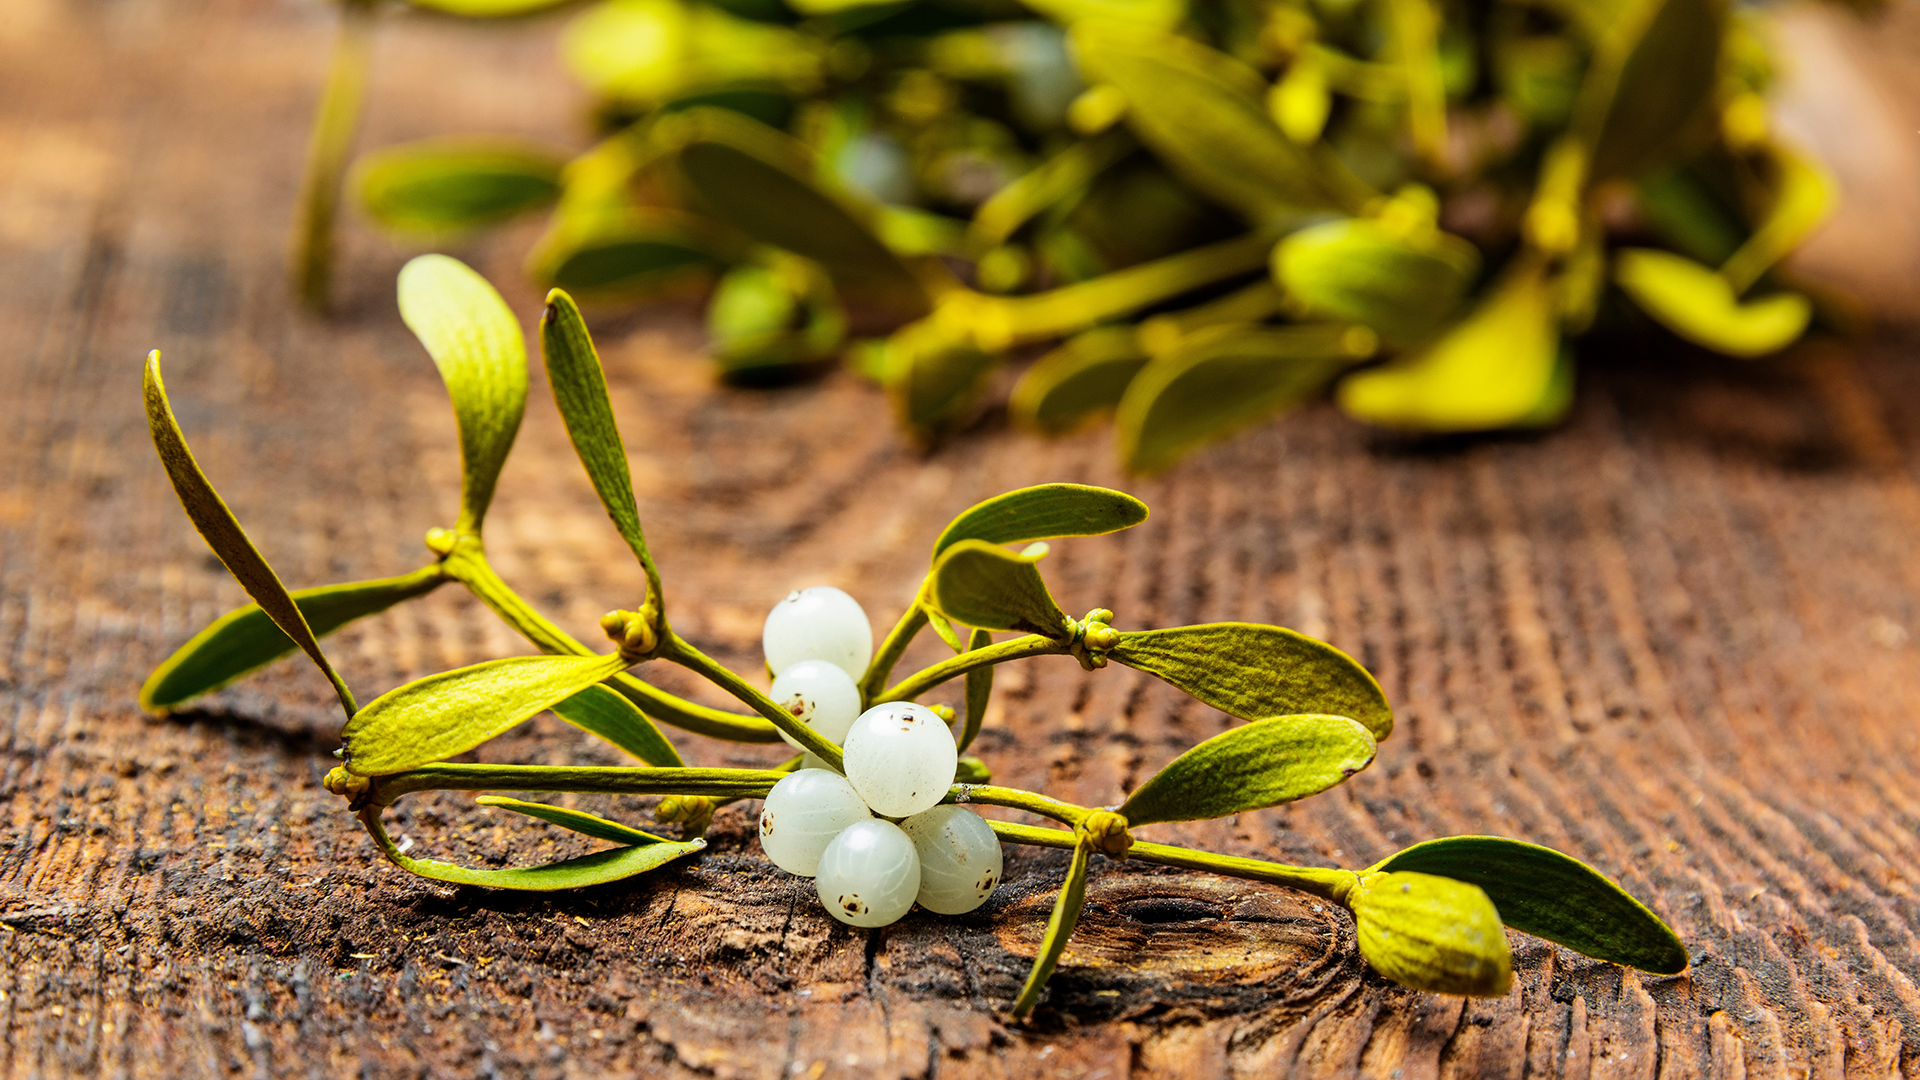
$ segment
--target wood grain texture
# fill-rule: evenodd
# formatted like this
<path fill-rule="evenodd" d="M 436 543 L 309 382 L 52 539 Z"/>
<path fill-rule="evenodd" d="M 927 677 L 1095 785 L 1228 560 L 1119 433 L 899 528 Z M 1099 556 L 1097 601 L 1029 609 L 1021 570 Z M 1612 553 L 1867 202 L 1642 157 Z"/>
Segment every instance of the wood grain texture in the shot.
<path fill-rule="evenodd" d="M 144 438 L 137 374 L 147 348 L 165 349 L 174 401 L 202 464 L 291 586 L 396 574 L 424 561 L 419 536 L 455 515 L 459 464 L 452 420 L 431 365 L 393 311 L 392 278 L 407 253 L 350 225 L 338 315 L 323 323 L 290 309 L 279 266 L 304 125 L 328 37 L 324 10 L 265 0 L 8 0 L 0 16 L 0 792 L 0 1075 L 157 1076 L 1275 1077 L 1873 1077 L 1920 1074 L 1920 724 L 1920 377 L 1909 338 L 1779 366 L 1742 364 L 1619 344 L 1596 349 L 1568 428 L 1542 437 L 1410 444 L 1373 437 L 1322 408 L 1239 437 L 1150 482 L 1118 475 L 1105 431 L 1039 444 L 991 418 L 927 457 L 906 450 L 873 391 L 845 377 L 772 393 L 714 388 L 687 309 L 595 316 L 646 522 L 684 634 L 742 671 L 756 666 L 763 611 L 790 586 L 835 583 L 890 623 L 923 571 L 930 539 L 957 510 L 1005 488 L 1051 479 L 1121 485 L 1155 513 L 1130 533 L 1057 543 L 1045 567 L 1064 607 L 1112 607 L 1122 628 L 1241 618 L 1289 625 L 1348 649 L 1379 675 L 1399 718 L 1374 767 L 1343 788 L 1289 809 L 1151 830 L 1152 838 L 1324 865 L 1364 865 L 1416 840 L 1463 831 L 1509 834 L 1560 847 L 1615 876 L 1672 922 L 1696 952 L 1689 977 L 1647 978 L 1516 936 L 1517 989 L 1505 1000 L 1461 1002 L 1386 985 L 1357 960 L 1346 915 L 1288 891 L 1128 865 L 1096 865 L 1087 914 L 1032 1028 L 1002 1025 L 1065 863 L 1060 853 L 1016 851 L 1002 893 L 975 915 L 851 933 L 757 855 L 746 806 L 722 812 L 710 854 L 648 878 L 571 895 L 530 897 L 439 887 L 388 867 L 321 784 L 340 721 L 323 680 L 289 660 L 173 719 L 145 719 L 133 704 L 140 678 L 190 633 L 244 598 L 191 532 Z M 1051 658 L 1004 670 L 978 749 L 1006 782 L 1105 804 L 1228 720 L 1142 675 Z M 551 62 L 553 23 L 478 30 L 401 17 L 382 30 L 366 143 L 459 130 L 565 131 L 579 105 Z M 540 382 L 488 525 L 500 572 L 583 639 L 602 611 L 637 600 L 642 577 L 605 521 Z M 364 698 L 429 671 L 527 650 L 451 587 L 330 639 L 330 653 Z M 542 826 L 450 796 L 408 798 L 389 816 L 394 835 L 447 858 L 553 858 L 583 849 Z M 615 763 L 613 752 L 547 717 L 482 750 L 489 761 Z M 452 250 L 500 282 L 529 326 L 540 302 L 514 273 L 525 229 Z M 756 765 L 784 755 L 680 736 L 690 761 Z M 581 807 L 644 821 L 643 805 L 579 799 Z M 669 687 L 716 700 L 684 677 L 647 669 Z"/>

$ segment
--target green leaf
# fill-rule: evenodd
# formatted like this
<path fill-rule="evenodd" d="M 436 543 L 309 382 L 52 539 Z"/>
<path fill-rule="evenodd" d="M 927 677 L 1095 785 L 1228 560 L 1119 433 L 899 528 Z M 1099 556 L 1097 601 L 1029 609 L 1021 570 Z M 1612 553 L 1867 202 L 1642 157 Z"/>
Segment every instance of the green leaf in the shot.
<path fill-rule="evenodd" d="M 1304 403 L 1343 369 L 1372 352 L 1378 341 L 1372 331 L 1339 323 L 1270 328 L 1242 324 L 1211 327 L 1184 337 L 1171 353 L 1146 365 L 1130 382 L 1116 412 L 1115 431 L 1123 463 L 1131 470 L 1148 471 L 1164 468 L 1197 445 L 1226 436 L 1277 411 Z"/>
<path fill-rule="evenodd" d="M 1011 392 L 1007 409 L 1015 421 L 1047 434 L 1064 433 L 1094 415 L 1117 406 L 1131 380 L 1149 361 L 1131 326 L 1107 326 L 1083 332 L 1041 358 L 1024 373 Z"/>
<path fill-rule="evenodd" d="M 188 447 L 168 401 L 161 374 L 159 350 L 149 353 L 143 372 L 143 398 L 152 440 L 186 513 L 216 555 L 278 628 L 303 649 L 329 680 L 349 718 L 358 708 L 348 687 L 326 659 L 300 609 L 201 470 Z"/>
<path fill-rule="evenodd" d="M 1141 523 L 1148 517 L 1147 505 L 1130 495 L 1110 489 L 1079 484 L 1051 483 L 1012 490 L 979 503 L 958 515 L 935 540 L 932 556 L 935 563 L 948 548 L 968 539 L 992 545 L 1002 545 L 1066 537 L 1107 535 Z"/>
<path fill-rule="evenodd" d="M 601 363 L 577 306 L 564 291 L 551 290 L 541 322 L 542 349 L 552 391 L 573 445 L 608 515 L 646 573 L 652 602 L 663 604 L 659 576 L 643 535 L 633 491 L 626 453 L 613 412 Z"/>
<path fill-rule="evenodd" d="M 718 227 L 695 216 L 661 208 L 622 208 L 612 211 L 558 216 L 552 228 L 538 241 L 527 257 L 527 272 L 538 284 L 579 294 L 624 299 L 652 297 L 701 280 L 740 254 L 740 245 L 719 234 Z"/>
<path fill-rule="evenodd" d="M 1768 147 L 1768 156 L 1775 175 L 1771 203 L 1759 225 L 1741 247 L 1719 269 L 1737 295 L 1749 288 L 1772 266 L 1792 251 L 1827 217 L 1835 198 L 1835 180 L 1814 160 L 1776 144 Z"/>
<path fill-rule="evenodd" d="M 406 0 L 411 6 L 462 17 L 475 18 L 501 18 L 525 15 L 560 6 L 571 0 Z"/>
<path fill-rule="evenodd" d="M 1069 636 L 1068 619 L 1053 600 L 1034 565 L 1039 558 L 1018 555 L 981 539 L 966 539 L 950 544 L 936 561 L 931 574 L 930 599 L 934 608 L 960 623 L 979 629 L 1017 631 L 1063 640 Z"/>
<path fill-rule="evenodd" d="M 1026 1017 L 1037 1003 L 1041 991 L 1053 972 L 1082 911 L 1092 849 L 1084 838 L 1075 844 L 1066 876 L 1029 975 L 1010 1010 L 1015 1020 Z"/>
<path fill-rule="evenodd" d="M 1090 81 L 1114 85 L 1127 97 L 1130 127 L 1172 170 L 1196 188 L 1259 223 L 1285 223 L 1310 210 L 1357 211 L 1372 193 L 1328 156 L 1312 154 L 1288 138 L 1267 115 L 1263 101 L 1266 81 L 1239 61 L 1180 35 L 1145 32 L 1091 19 L 1075 25 L 1071 34 L 1081 67 Z"/>
<path fill-rule="evenodd" d="M 684 765 L 683 760 L 647 715 L 628 699 L 605 685 L 594 685 L 552 705 L 550 709 L 564 720 L 607 741 L 649 765 L 665 767 Z"/>
<path fill-rule="evenodd" d="M 1513 928 L 1560 944 L 1588 956 L 1658 974 L 1682 974 L 1690 964 L 1686 946 L 1666 923 L 1607 877 L 1578 860 L 1547 847 L 1493 836 L 1458 836 L 1429 841 L 1409 847 L 1369 869 L 1420 872 L 1468 882 L 1485 890 L 1499 911 L 1501 920 Z"/>
<path fill-rule="evenodd" d="M 1388 364 L 1349 375 L 1339 386 L 1336 399 L 1344 410 L 1359 420 L 1385 427 L 1440 432 L 1493 430 L 1509 426 L 1529 416 L 1547 393 L 1554 376 L 1559 340 L 1554 292 L 1541 265 L 1528 260 L 1495 285 L 1478 307 L 1431 345 Z"/>
<path fill-rule="evenodd" d="M 968 230 L 968 247 L 982 253 L 1005 244 L 1023 225 L 1051 207 L 1086 191 L 1093 180 L 1136 148 L 1138 144 L 1122 130 L 1112 129 L 1092 137 L 1071 143 L 1066 149 L 1004 186 L 976 209 Z"/>
<path fill-rule="evenodd" d="M 663 118 L 659 137 L 673 146 L 678 167 L 697 197 L 716 217 L 764 243 L 816 261 L 843 287 L 915 315 L 928 311 L 928 297 L 918 278 L 879 237 L 872 223 L 876 211 L 845 194 L 830 192 L 815 183 L 811 152 L 795 139 L 740 115 L 702 107 Z"/>
<path fill-rule="evenodd" d="M 564 157 L 540 147 L 506 139 L 451 138 L 429 140 L 371 152 L 360 159 L 353 182 L 364 210 L 380 225 L 397 231 L 434 234 L 454 232 L 491 224 L 552 204 L 559 196 Z"/>
<path fill-rule="evenodd" d="M 928 622 L 938 637 L 957 654 L 966 650 L 950 620 L 938 611 L 927 609 L 926 614 Z"/>
<path fill-rule="evenodd" d="M 1183 0 L 1023 0 L 1026 6 L 1059 24 L 1069 25 L 1083 19 L 1118 22 L 1160 29 L 1172 29 L 1184 19 L 1187 13 L 1187 3 Z"/>
<path fill-rule="evenodd" d="M 1751 358 L 1776 352 L 1801 337 L 1812 317 L 1811 303 L 1797 293 L 1779 293 L 1743 303 L 1735 295 L 1732 285 L 1722 274 L 1678 255 L 1653 249 L 1628 248 L 1617 252 L 1615 280 L 1640 308 L 1676 334 L 1699 345 L 1733 356 Z"/>
<path fill-rule="evenodd" d="M 549 804 L 525 801 L 501 796 L 484 795 L 476 797 L 475 802 L 481 805 L 500 808 L 534 817 L 582 834 L 624 845 L 646 845 L 668 843 L 665 839 L 598 816 Z"/>
<path fill-rule="evenodd" d="M 958 741 L 958 750 L 964 752 L 976 738 L 981 728 L 990 701 L 995 665 L 988 664 L 969 671 L 965 677 L 965 710 L 963 731 Z M 984 648 L 993 643 L 991 631 L 976 629 L 971 632 L 967 646 L 968 651 Z"/>
<path fill-rule="evenodd" d="M 1289 802 L 1328 790 L 1372 763 L 1377 743 L 1366 727 L 1344 716 L 1296 715 L 1257 720 L 1200 743 L 1171 762 L 1133 792 L 1117 811 L 1133 825 L 1219 818 Z"/>
<path fill-rule="evenodd" d="M 568 68 L 600 97 L 642 113 L 679 99 L 703 93 L 761 87 L 801 92 L 817 87 L 826 51 L 822 38 L 770 23 L 737 18 L 714 4 L 661 0 L 613 0 L 593 5 L 567 25 L 561 41 L 561 55 Z"/>
<path fill-rule="evenodd" d="M 1479 253 L 1471 243 L 1438 230 L 1396 228 L 1376 220 L 1347 219 L 1310 227 L 1291 234 L 1276 247 L 1272 267 L 1274 279 L 1312 314 L 1324 318 L 1361 323 L 1377 331 L 1388 344 L 1407 346 L 1426 340 L 1454 313 L 1479 270 Z"/>
<path fill-rule="evenodd" d="M 381 828 L 376 811 L 362 812 L 361 819 L 388 859 L 408 871 L 425 878 L 459 884 L 524 891 L 553 891 L 603 884 L 635 876 L 706 848 L 706 840 L 698 838 L 682 842 L 663 841 L 609 849 L 574 858 L 538 866 L 497 870 L 478 870 L 436 860 L 414 858 L 399 851 Z"/>
<path fill-rule="evenodd" d="M 1002 358 L 951 336 L 943 326 L 929 320 L 905 326 L 887 341 L 887 384 L 901 418 L 912 428 L 927 432 L 962 418 L 984 388 L 985 380 L 1000 363 Z"/>
<path fill-rule="evenodd" d="M 1480 997 L 1503 997 L 1511 987 L 1511 955 L 1498 912 L 1486 893 L 1474 885 L 1444 877 L 1412 872 L 1363 872 L 1346 900 L 1354 915 L 1359 950 L 1379 973 L 1412 989 Z"/>
<path fill-rule="evenodd" d="M 463 471 L 461 509 L 455 532 L 477 536 L 523 415 L 527 390 L 527 357 L 520 323 L 495 289 L 479 274 L 449 256 L 430 254 L 413 259 L 402 268 L 398 281 L 398 304 L 403 320 L 425 347 L 439 371 L 452 401 L 460 437 Z"/>
<path fill-rule="evenodd" d="M 1701 59 L 1719 56 L 1728 16 L 1723 0 L 1636 0 L 1605 30 L 1576 105 L 1575 127 L 1592 148 L 1592 173 L 1595 179 L 1633 176 L 1680 150 L 1693 129 L 1705 127 L 1717 83 L 1718 65 Z"/>
<path fill-rule="evenodd" d="M 159 712 L 220 688 L 296 649 L 296 645 L 257 604 L 250 604 L 223 615 L 187 642 L 151 673 L 137 698 L 142 709 Z M 403 576 L 298 590 L 290 593 L 316 639 L 357 619 L 383 611 L 399 602 L 427 593 L 448 580 L 437 563 Z"/>
<path fill-rule="evenodd" d="M 1245 623 L 1216 623 L 1156 630 L 1124 632 L 1110 654 L 1112 659 L 1165 680 L 1203 702 L 1230 715 L 1249 720 L 1311 712 L 1343 716 L 1361 723 L 1378 740 L 1386 739 L 1393 729 L 1392 712 L 1378 684 L 1362 665 L 1326 643 L 1281 627 Z"/>
<path fill-rule="evenodd" d="M 632 666 L 619 654 L 592 657 L 556 656 L 503 658 L 421 678 L 382 695 L 349 720 L 342 732 L 347 769 L 360 776 L 388 775 L 452 757 L 480 745 L 546 709 Z"/>

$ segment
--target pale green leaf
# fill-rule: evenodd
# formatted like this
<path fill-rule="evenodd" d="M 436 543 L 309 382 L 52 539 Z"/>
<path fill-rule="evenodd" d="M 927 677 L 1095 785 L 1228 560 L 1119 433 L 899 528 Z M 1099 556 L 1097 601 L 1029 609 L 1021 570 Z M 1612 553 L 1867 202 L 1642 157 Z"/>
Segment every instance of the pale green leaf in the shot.
<path fill-rule="evenodd" d="M 1118 405 L 1130 381 L 1149 362 L 1132 326 L 1111 326 L 1085 331 L 1039 359 L 1021 377 L 1012 390 L 1008 405 L 1009 414 L 1018 422 L 1050 435 L 1068 431 L 1083 421 Z"/>
<path fill-rule="evenodd" d="M 577 306 L 563 290 L 551 290 L 541 322 L 542 349 L 552 392 L 578 456 L 612 522 L 646 572 L 653 603 L 662 604 L 659 577 L 642 532 L 624 445 L 613 413 L 601 362 Z"/>
<path fill-rule="evenodd" d="M 926 613 L 929 625 L 935 631 L 936 635 L 956 653 L 966 651 L 966 647 L 962 642 L 950 620 L 940 612 L 928 609 Z"/>
<path fill-rule="evenodd" d="M 1056 538 L 1105 535 L 1129 528 L 1146 520 L 1149 511 L 1144 503 L 1127 493 L 1089 485 L 1051 483 L 1016 489 L 987 499 L 956 516 L 936 539 L 932 556 L 935 562 L 949 548 L 964 540 L 978 540 L 995 546 Z"/>
<path fill-rule="evenodd" d="M 586 657 L 508 657 L 433 675 L 405 684 L 376 699 L 349 720 L 342 732 L 347 769 L 360 776 L 390 775 L 464 753 L 579 692 L 626 669 L 631 663 L 618 654 Z"/>
<path fill-rule="evenodd" d="M 482 795 L 475 798 L 477 804 L 504 809 L 540 819 L 581 834 L 623 845 L 645 845 L 667 843 L 665 839 L 595 815 L 550 804 L 526 801 L 502 796 Z"/>
<path fill-rule="evenodd" d="M 1376 680 L 1358 663 L 1329 644 L 1285 628 L 1250 623 L 1216 623 L 1156 630 L 1124 632 L 1110 654 L 1112 659 L 1163 679 L 1216 709 L 1246 720 L 1311 712 L 1343 716 L 1361 723 L 1379 741 L 1392 733 L 1392 712 Z"/>
<path fill-rule="evenodd" d="M 535 866 L 481 871 L 437 860 L 417 858 L 401 853 L 380 828 L 377 818 L 368 817 L 363 811 L 362 818 L 386 857 L 407 871 L 426 878 L 451 883 L 523 891 L 554 891 L 604 884 L 635 876 L 706 848 L 706 840 L 698 838 L 682 842 L 665 841 L 613 848 L 566 860 Z"/>
<path fill-rule="evenodd" d="M 1578 860 L 1549 848 L 1516 840 L 1487 836 L 1458 836 L 1423 842 L 1393 855 L 1370 869 L 1437 875 L 1473 884 L 1486 891 L 1506 925 L 1602 960 L 1664 975 L 1684 973 L 1690 963 L 1686 946 L 1665 922 L 1608 878 Z"/>
<path fill-rule="evenodd" d="M 936 561 L 931 573 L 929 593 L 932 606 L 959 623 L 981 629 L 1025 632 L 1063 641 L 1069 635 L 1068 618 L 1054 602 L 1034 565 L 1037 561 L 982 540 L 969 539 L 950 544 Z"/>
<path fill-rule="evenodd" d="M 167 397 L 160 369 L 160 352 L 150 352 L 143 371 L 143 398 L 152 441 L 190 520 L 225 566 L 279 629 L 303 649 L 329 680 L 349 718 L 358 708 L 348 687 L 326 659 L 300 609 L 201 470 L 186 443 Z"/>
<path fill-rule="evenodd" d="M 1378 340 L 1371 330 L 1340 324 L 1269 327 L 1242 324 L 1211 327 L 1182 338 L 1173 352 L 1146 365 L 1130 382 L 1116 412 L 1115 431 L 1123 463 L 1131 470 L 1148 471 L 1162 469 L 1199 444 L 1222 437 L 1283 409 L 1302 404 L 1325 387 L 1339 372 L 1372 352 Z"/>
<path fill-rule="evenodd" d="M 1387 343 L 1400 346 L 1416 344 L 1431 336 L 1453 314 L 1477 275 L 1480 261 L 1476 247 L 1466 241 L 1437 230 L 1395 228 L 1374 219 L 1345 219 L 1303 229 L 1288 236 L 1276 247 L 1272 266 L 1274 278 L 1289 295 L 1318 317 L 1362 323 L 1379 333 Z"/>
<path fill-rule="evenodd" d="M 456 532 L 477 535 L 523 415 L 527 388 L 527 363 L 524 338 L 518 320 L 495 289 L 471 268 L 443 254 L 417 256 L 403 267 L 398 278 L 398 305 L 403 319 L 432 357 L 452 400 L 460 438 L 463 469 L 461 510 Z"/>
<path fill-rule="evenodd" d="M 1779 293 L 1746 302 L 1739 300 L 1724 275 L 1676 254 L 1657 250 L 1628 248 L 1616 253 L 1615 280 L 1640 308 L 1676 334 L 1699 345 L 1728 355 L 1752 358 L 1776 352 L 1801 337 L 1812 317 L 1811 303 L 1797 293 Z"/>
<path fill-rule="evenodd" d="M 1541 264 L 1526 262 L 1495 284 L 1479 306 L 1432 344 L 1380 367 L 1354 373 L 1342 381 L 1336 397 L 1343 409 L 1357 419 L 1384 427 L 1441 432 L 1494 430 L 1516 424 L 1531 415 L 1547 393 L 1554 377 L 1559 341 L 1555 295 Z"/>
<path fill-rule="evenodd" d="M 506 139 L 445 138 L 391 147 L 367 154 L 358 161 L 353 182 L 363 208 L 378 224 L 397 231 L 434 234 L 454 232 L 496 223 L 552 204 L 559 196 L 565 157 L 539 146 Z"/>
<path fill-rule="evenodd" d="M 1296 715 L 1260 719 L 1204 741 L 1171 762 L 1134 791 L 1117 811 L 1133 825 L 1219 818 L 1293 801 L 1330 789 L 1371 764 L 1377 743 L 1366 727 L 1347 717 L 1328 715 Z"/>
<path fill-rule="evenodd" d="M 564 720 L 603 739 L 650 765 L 665 767 L 683 765 L 682 759 L 649 717 L 627 698 L 605 685 L 596 684 L 552 705 L 551 710 Z"/>
<path fill-rule="evenodd" d="M 142 708 L 151 711 L 171 709 L 195 697 L 220 688 L 296 649 L 296 645 L 257 604 L 250 604 L 223 615 L 187 642 L 152 672 L 141 689 L 138 700 Z M 448 580 L 437 563 L 403 576 L 296 590 L 289 594 L 317 639 L 355 620 L 383 611 L 400 602 L 427 593 Z"/>

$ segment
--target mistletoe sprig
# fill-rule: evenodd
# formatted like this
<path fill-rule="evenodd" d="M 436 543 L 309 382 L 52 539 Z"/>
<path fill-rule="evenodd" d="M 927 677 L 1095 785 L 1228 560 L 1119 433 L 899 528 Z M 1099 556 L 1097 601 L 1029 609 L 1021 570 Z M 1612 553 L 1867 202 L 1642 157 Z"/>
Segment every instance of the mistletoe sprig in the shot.
<path fill-rule="evenodd" d="M 1557 851 L 1510 839 L 1469 835 L 1420 843 L 1364 870 L 1301 867 L 1138 840 L 1133 830 L 1260 810 L 1329 790 L 1369 765 L 1394 722 L 1382 690 L 1365 669 L 1332 646 L 1286 629 L 1240 622 L 1122 631 L 1104 608 L 1075 620 L 1058 607 L 1037 569 L 1050 539 L 1108 534 L 1143 522 L 1147 507 L 1117 490 L 1053 483 L 1004 493 L 964 512 L 939 534 L 922 588 L 877 648 L 860 607 L 837 589 L 806 589 L 774 606 L 763 641 L 776 684 L 767 694 L 674 632 L 665 585 L 645 540 L 599 359 L 571 298 L 554 290 L 539 327 L 546 370 L 572 442 L 613 523 L 646 574 L 642 601 L 601 620 L 613 648 L 598 654 L 544 618 L 489 568 L 481 535 L 486 509 L 525 408 L 526 350 L 517 321 L 488 282 L 453 258 L 417 258 L 400 273 L 399 308 L 444 376 L 459 424 L 464 480 L 456 525 L 428 533 L 432 562 L 399 577 L 288 592 L 197 466 L 168 403 L 156 351 L 145 364 L 145 398 L 153 439 L 190 519 L 256 602 L 218 619 L 158 667 L 140 692 L 143 707 L 165 710 L 225 684 L 298 647 L 328 676 L 347 716 L 339 765 L 326 778 L 390 861 L 439 882 L 549 891 L 620 880 L 696 854 L 717 805 L 762 798 L 761 844 L 781 867 L 811 876 L 831 915 L 856 926 L 884 925 L 914 906 L 950 914 L 978 907 L 997 886 L 1002 842 L 1057 848 L 1073 853 L 1042 946 L 1011 1014 L 1032 1011 L 1078 919 L 1095 854 L 1283 884 L 1350 909 L 1363 957 L 1388 979 L 1443 994 L 1504 995 L 1512 982 L 1506 925 L 1604 960 L 1668 975 L 1686 970 L 1688 952 L 1666 923 L 1600 873 Z M 1044 793 L 994 785 L 983 761 L 959 758 L 979 733 L 997 665 L 1044 656 L 1070 657 L 1091 672 L 1116 662 L 1162 679 L 1245 723 L 1189 749 L 1146 779 L 1118 807 L 1084 807 Z M 660 795 L 655 821 L 678 826 L 679 839 L 556 805 L 488 794 L 478 800 L 613 844 L 580 858 L 511 869 L 478 869 L 406 854 L 387 837 L 381 813 L 406 794 L 431 790 Z M 460 583 L 548 655 L 493 660 L 408 682 L 361 706 L 319 647 L 319 636 L 451 581 Z M 566 767 L 448 762 L 548 709 L 641 761 L 633 767 Z M 689 766 L 657 724 L 729 741 L 790 743 L 804 753 L 775 770 Z M 675 663 L 704 677 L 752 710 L 738 713 L 696 705 L 635 676 L 649 662 Z M 930 626 L 954 655 L 897 680 L 893 672 L 910 641 Z M 1056 822 L 1058 829 L 979 818 L 969 806 L 1007 807 Z M 956 680 L 964 689 L 961 711 L 917 700 Z"/>

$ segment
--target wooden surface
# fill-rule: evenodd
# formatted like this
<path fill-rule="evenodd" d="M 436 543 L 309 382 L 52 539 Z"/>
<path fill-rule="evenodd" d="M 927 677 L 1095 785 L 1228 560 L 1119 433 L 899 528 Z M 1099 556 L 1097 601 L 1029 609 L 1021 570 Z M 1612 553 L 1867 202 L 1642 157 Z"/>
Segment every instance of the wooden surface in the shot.
<path fill-rule="evenodd" d="M 1104 431 L 1043 445 L 989 420 L 929 457 L 904 450 L 873 392 L 845 378 L 771 394 L 713 389 L 687 312 L 597 316 L 651 539 L 674 594 L 677 629 L 744 671 L 756 665 L 761 613 L 790 586 L 832 582 L 889 622 L 912 591 L 935 530 L 978 497 L 1058 478 L 1121 485 L 1147 499 L 1155 516 L 1122 537 L 1057 543 L 1047 569 L 1067 608 L 1113 607 L 1122 627 L 1240 618 L 1289 624 L 1347 648 L 1378 673 L 1400 717 L 1375 766 L 1338 791 L 1285 810 L 1153 831 L 1153 838 L 1325 865 L 1360 866 L 1431 835 L 1483 831 L 1539 840 L 1589 860 L 1650 901 L 1696 950 L 1690 976 L 1647 978 L 1516 936 L 1517 988 L 1505 1000 L 1468 1002 L 1399 990 L 1364 970 L 1345 915 L 1278 889 L 1132 866 L 1097 866 L 1087 915 L 1032 1029 L 999 1022 L 1037 940 L 1062 858 L 1018 851 L 996 901 L 975 915 L 851 933 L 758 856 L 745 806 L 722 813 L 711 854 L 670 872 L 572 895 L 533 897 L 434 886 L 388 866 L 320 784 L 339 719 L 322 680 L 290 662 L 169 720 L 142 717 L 132 696 L 152 664 L 241 596 L 189 529 L 146 443 L 135 384 L 145 350 L 166 349 L 173 397 L 203 463 L 286 578 L 300 585 L 401 572 L 425 559 L 417 538 L 453 516 L 458 460 L 443 391 L 390 301 L 401 251 L 352 226 L 340 314 L 322 323 L 288 308 L 277 262 L 327 25 L 316 5 L 252 0 L 10 0 L 0 7 L 0 785 L 0 1070 L 4 1075 L 957 1077 L 1911 1076 L 1920 1071 L 1920 782 L 1920 488 L 1920 372 L 1908 337 L 1787 368 L 1618 349 L 1595 353 L 1570 426 L 1542 437 L 1409 445 L 1371 436 L 1323 408 L 1235 439 L 1150 482 L 1117 475 Z M 1038 660 L 1008 671 L 980 749 L 1005 781 L 1100 804 L 1227 721 L 1138 674 Z M 467 129 L 563 132 L 576 101 L 551 64 L 552 26 L 473 32 L 402 18 L 383 32 L 367 140 Z M 539 386 L 488 527 L 501 572 L 579 635 L 641 583 L 580 474 Z M 333 639 L 330 651 L 363 697 L 429 671 L 524 649 L 453 587 Z M 408 798 L 389 820 L 421 850 L 470 859 L 555 857 L 571 842 L 453 796 Z M 614 763 L 609 750 L 546 718 L 482 751 L 486 760 Z M 456 250 L 495 277 L 528 320 L 538 300 L 513 274 L 524 232 Z M 691 760 L 749 764 L 779 755 L 679 736 Z"/>

